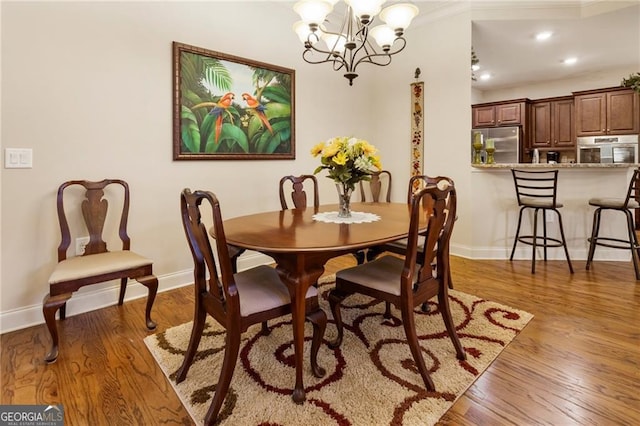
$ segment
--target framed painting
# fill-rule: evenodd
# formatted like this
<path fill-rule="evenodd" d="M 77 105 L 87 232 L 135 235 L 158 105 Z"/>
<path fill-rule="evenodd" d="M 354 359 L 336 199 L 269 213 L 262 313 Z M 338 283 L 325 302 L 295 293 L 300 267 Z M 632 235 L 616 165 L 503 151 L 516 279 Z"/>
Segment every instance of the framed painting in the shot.
<path fill-rule="evenodd" d="M 214 160 L 295 159 L 295 70 L 204 49 L 173 41 L 173 144 L 174 160 Z"/>

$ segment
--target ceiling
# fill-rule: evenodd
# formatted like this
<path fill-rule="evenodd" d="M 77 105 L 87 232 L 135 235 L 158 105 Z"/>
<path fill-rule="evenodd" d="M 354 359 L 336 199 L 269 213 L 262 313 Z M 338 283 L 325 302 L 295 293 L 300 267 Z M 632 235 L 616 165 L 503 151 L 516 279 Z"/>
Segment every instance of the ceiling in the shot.
<path fill-rule="evenodd" d="M 385 5 L 409 1 L 420 7 L 420 14 L 413 20 L 412 27 L 418 27 L 447 16 L 471 10 L 472 24 L 472 44 L 482 67 L 474 74 L 478 77 L 484 72 L 491 73 L 492 79 L 472 81 L 472 88 L 483 91 L 505 89 L 538 82 L 580 77 L 602 71 L 624 68 L 640 71 L 640 0 L 425 0 L 389 0 Z M 553 36 L 545 42 L 537 42 L 534 35 L 542 30 L 553 31 Z M 340 1 L 329 18 L 337 21 L 343 14 L 344 5 Z M 577 57 L 577 63 L 571 66 L 563 64 L 562 60 L 570 56 Z M 290 8 L 293 2 L 288 1 L 283 4 Z M 621 75 L 621 79 L 629 75 Z"/>
<path fill-rule="evenodd" d="M 488 80 L 477 79 L 471 86 L 481 91 L 501 89 L 543 81 L 579 77 L 613 68 L 629 68 L 640 72 L 640 1 L 628 2 L 609 2 L 609 7 L 594 11 L 586 17 L 584 9 L 570 12 L 566 6 L 568 2 L 557 3 L 559 10 L 547 17 L 527 20 L 527 15 L 535 17 L 537 10 L 529 8 L 516 19 L 490 19 L 490 14 L 484 13 L 481 19 L 476 19 L 476 13 L 472 12 L 472 44 L 482 67 L 475 74 L 477 78 L 484 72 L 489 72 L 492 77 Z M 535 41 L 535 34 L 543 30 L 553 32 L 552 37 L 544 42 Z M 570 56 L 576 57 L 577 61 L 573 66 L 565 65 L 562 60 Z M 621 79 L 629 75 L 621 75 Z"/>

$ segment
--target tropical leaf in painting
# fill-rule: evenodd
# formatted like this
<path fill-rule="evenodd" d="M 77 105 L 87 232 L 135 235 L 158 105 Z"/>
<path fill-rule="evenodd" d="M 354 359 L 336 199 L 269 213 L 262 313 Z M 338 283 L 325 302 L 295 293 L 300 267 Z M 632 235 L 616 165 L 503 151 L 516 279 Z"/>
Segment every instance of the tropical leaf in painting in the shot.
<path fill-rule="evenodd" d="M 223 91 L 227 91 L 231 90 L 233 79 L 228 69 L 218 59 L 206 57 L 202 57 L 202 60 L 204 68 L 204 76 L 205 85 L 211 93 L 215 87 Z"/>
<path fill-rule="evenodd" d="M 286 104 L 271 102 L 266 105 L 266 109 L 265 114 L 268 119 L 281 118 L 285 117 L 288 118 L 291 116 L 291 108 L 290 104 Z"/>
<path fill-rule="evenodd" d="M 206 147 L 205 152 L 210 153 L 242 152 L 249 153 L 249 144 L 246 136 L 242 129 L 235 125 L 228 123 L 223 123 L 220 137 L 217 144 L 215 141 L 213 132 L 209 136 L 206 143 Z"/>
<path fill-rule="evenodd" d="M 191 152 L 197 152 L 197 148 L 200 140 L 200 130 L 198 126 L 197 120 L 193 113 L 189 108 L 182 106 L 181 111 L 181 136 L 184 150 Z"/>
<path fill-rule="evenodd" d="M 290 104 L 291 102 L 291 93 L 284 87 L 280 85 L 271 85 L 266 87 L 262 93 L 262 96 L 267 97 L 270 101 L 274 102 Z"/>
<path fill-rule="evenodd" d="M 280 121 L 273 124 L 272 127 L 274 131 L 273 135 L 269 132 L 262 132 L 256 141 L 255 148 L 255 153 L 273 154 L 282 143 L 290 138 L 290 125 L 288 121 Z"/>

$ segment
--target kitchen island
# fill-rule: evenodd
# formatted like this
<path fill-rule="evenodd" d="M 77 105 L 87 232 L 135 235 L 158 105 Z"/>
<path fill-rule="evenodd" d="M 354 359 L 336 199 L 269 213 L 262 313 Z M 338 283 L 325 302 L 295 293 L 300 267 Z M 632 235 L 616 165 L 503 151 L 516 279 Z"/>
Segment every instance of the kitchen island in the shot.
<path fill-rule="evenodd" d="M 570 256 L 572 260 L 586 260 L 588 251 L 588 238 L 591 233 L 594 207 L 589 206 L 588 199 L 595 197 L 625 197 L 629 181 L 637 164 L 582 164 L 572 163 L 546 164 L 519 163 L 515 164 L 471 164 L 471 200 L 475 217 L 472 221 L 473 235 L 469 256 L 473 258 L 498 259 L 509 258 L 517 225 L 519 208 L 517 202 L 511 169 L 559 169 L 558 180 L 558 201 L 562 203 L 561 213 Z M 624 215 L 604 211 L 601 228 L 601 234 L 626 239 L 626 225 Z M 599 247 L 594 260 L 631 260 L 629 251 Z M 513 259 L 531 260 L 531 247 L 520 244 Z M 555 214 L 547 215 L 548 232 L 551 237 L 557 236 L 558 229 Z M 565 260 L 562 248 L 553 248 L 548 251 L 549 259 Z M 532 215 L 524 215 L 522 227 L 524 231 L 531 229 Z"/>

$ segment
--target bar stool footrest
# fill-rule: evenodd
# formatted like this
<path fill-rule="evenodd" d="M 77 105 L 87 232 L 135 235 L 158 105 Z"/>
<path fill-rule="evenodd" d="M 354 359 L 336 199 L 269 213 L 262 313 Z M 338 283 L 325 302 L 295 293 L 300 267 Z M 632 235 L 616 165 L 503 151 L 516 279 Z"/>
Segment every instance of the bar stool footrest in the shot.
<path fill-rule="evenodd" d="M 607 237 L 591 237 L 587 239 L 590 243 L 593 239 L 595 245 L 602 246 L 610 248 L 619 249 L 629 250 L 631 242 L 627 240 L 617 238 Z M 634 244 L 634 249 L 640 249 L 640 245 Z M 615 243 L 621 243 L 619 244 L 613 244 Z"/>
<path fill-rule="evenodd" d="M 545 239 L 541 236 L 526 235 L 522 236 L 519 236 L 517 240 L 522 243 L 532 246 L 534 245 L 533 241 L 535 237 L 536 245 L 538 247 L 545 247 L 549 248 L 554 247 L 564 247 L 562 241 L 556 238 L 548 237 L 546 238 L 547 244 L 544 243 Z"/>

